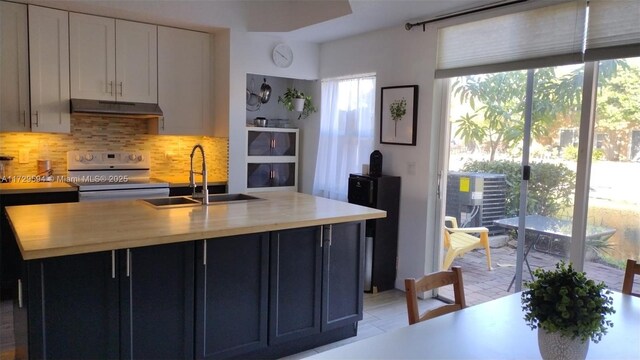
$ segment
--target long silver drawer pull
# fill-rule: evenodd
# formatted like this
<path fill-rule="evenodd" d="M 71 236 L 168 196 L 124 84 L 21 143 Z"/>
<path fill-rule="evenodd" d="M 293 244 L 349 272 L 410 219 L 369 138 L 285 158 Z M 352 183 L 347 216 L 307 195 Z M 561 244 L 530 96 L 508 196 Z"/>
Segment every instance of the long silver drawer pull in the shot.
<path fill-rule="evenodd" d="M 112 278 L 115 279 L 116 277 L 116 265 L 115 254 L 115 250 L 112 250 L 111 253 L 112 272 Z"/>
<path fill-rule="evenodd" d="M 35 116 L 35 126 L 38 127 L 39 125 L 39 113 L 36 109 L 34 116 Z"/>
<path fill-rule="evenodd" d="M 332 242 L 332 225 L 329 225 L 329 246 L 331 246 Z"/>
<path fill-rule="evenodd" d="M 131 258 L 130 249 L 127 249 L 126 252 L 127 257 L 126 262 L 127 260 L 126 275 L 128 277 L 130 277 L 131 269 Z"/>
<path fill-rule="evenodd" d="M 320 248 L 324 247 L 323 246 L 324 236 L 324 225 L 321 225 L 320 228 Z"/>
<path fill-rule="evenodd" d="M 206 266 L 207 264 L 207 240 L 204 240 L 203 243 L 203 265 Z"/>
<path fill-rule="evenodd" d="M 18 279 L 18 306 L 19 308 L 23 308 L 23 296 L 22 283 L 21 279 Z"/>

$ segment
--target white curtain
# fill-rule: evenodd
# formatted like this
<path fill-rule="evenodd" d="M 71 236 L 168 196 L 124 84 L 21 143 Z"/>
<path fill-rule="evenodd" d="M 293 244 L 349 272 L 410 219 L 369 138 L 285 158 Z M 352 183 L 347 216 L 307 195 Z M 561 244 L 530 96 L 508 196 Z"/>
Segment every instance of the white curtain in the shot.
<path fill-rule="evenodd" d="M 322 81 L 321 122 L 318 151 L 313 191 L 314 195 L 346 201 L 348 188 L 348 177 L 350 173 L 362 173 L 362 164 L 368 164 L 370 154 L 373 150 L 374 138 L 375 88 L 375 76 L 368 76 L 346 79 L 326 80 Z"/>

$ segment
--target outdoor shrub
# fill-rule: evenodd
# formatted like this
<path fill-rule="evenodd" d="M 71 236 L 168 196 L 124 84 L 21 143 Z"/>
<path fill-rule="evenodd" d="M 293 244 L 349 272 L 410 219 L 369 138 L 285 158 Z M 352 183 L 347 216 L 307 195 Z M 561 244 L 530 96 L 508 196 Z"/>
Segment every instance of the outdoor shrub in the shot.
<path fill-rule="evenodd" d="M 564 160 L 571 161 L 576 161 L 578 157 L 578 149 L 576 146 L 570 145 L 565 147 L 564 147 L 562 151 L 562 157 Z"/>
<path fill-rule="evenodd" d="M 527 213 L 549 216 L 557 216 L 562 209 L 572 205 L 575 182 L 575 172 L 561 164 L 539 163 L 530 163 L 531 169 L 531 177 L 528 190 Z M 463 166 L 462 171 L 469 172 L 479 172 L 501 174 L 505 174 L 507 183 L 506 196 L 506 212 L 508 216 L 516 216 L 519 212 L 521 164 L 514 161 L 499 160 L 501 161 L 476 161 L 468 162 Z"/>
<path fill-rule="evenodd" d="M 578 147 L 571 145 L 563 148 L 562 153 L 562 159 L 569 161 L 577 161 L 578 155 Z M 603 149 L 598 148 L 593 150 L 592 155 L 592 160 L 601 160 L 605 159 L 606 155 Z"/>

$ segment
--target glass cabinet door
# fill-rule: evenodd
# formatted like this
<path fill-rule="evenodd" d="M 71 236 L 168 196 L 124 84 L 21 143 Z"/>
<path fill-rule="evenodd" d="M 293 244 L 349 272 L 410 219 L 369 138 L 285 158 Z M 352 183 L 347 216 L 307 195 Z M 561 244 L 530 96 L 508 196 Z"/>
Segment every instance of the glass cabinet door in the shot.
<path fill-rule="evenodd" d="M 248 131 L 248 156 L 267 156 L 271 155 L 272 139 L 271 132 L 259 131 Z"/>
<path fill-rule="evenodd" d="M 295 163 L 272 163 L 272 186 L 295 186 Z"/>
<path fill-rule="evenodd" d="M 250 188 L 271 187 L 271 164 L 267 163 L 248 163 L 247 166 L 247 187 Z"/>
<path fill-rule="evenodd" d="M 296 151 L 295 147 L 296 145 L 296 133 L 290 132 L 274 132 L 272 135 L 273 138 L 271 155 L 276 156 L 296 156 Z"/>

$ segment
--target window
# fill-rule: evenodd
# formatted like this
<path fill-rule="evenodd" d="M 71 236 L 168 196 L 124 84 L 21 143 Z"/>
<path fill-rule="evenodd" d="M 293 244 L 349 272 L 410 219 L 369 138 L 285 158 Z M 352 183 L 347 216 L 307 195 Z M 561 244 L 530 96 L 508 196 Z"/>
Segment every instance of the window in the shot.
<path fill-rule="evenodd" d="M 362 164 L 367 164 L 374 145 L 375 82 L 375 75 L 364 75 L 359 77 L 323 80 L 321 90 L 321 122 L 316 167 L 313 190 L 314 195 L 341 200 L 347 200 L 348 178 L 349 174 L 361 172 Z"/>

